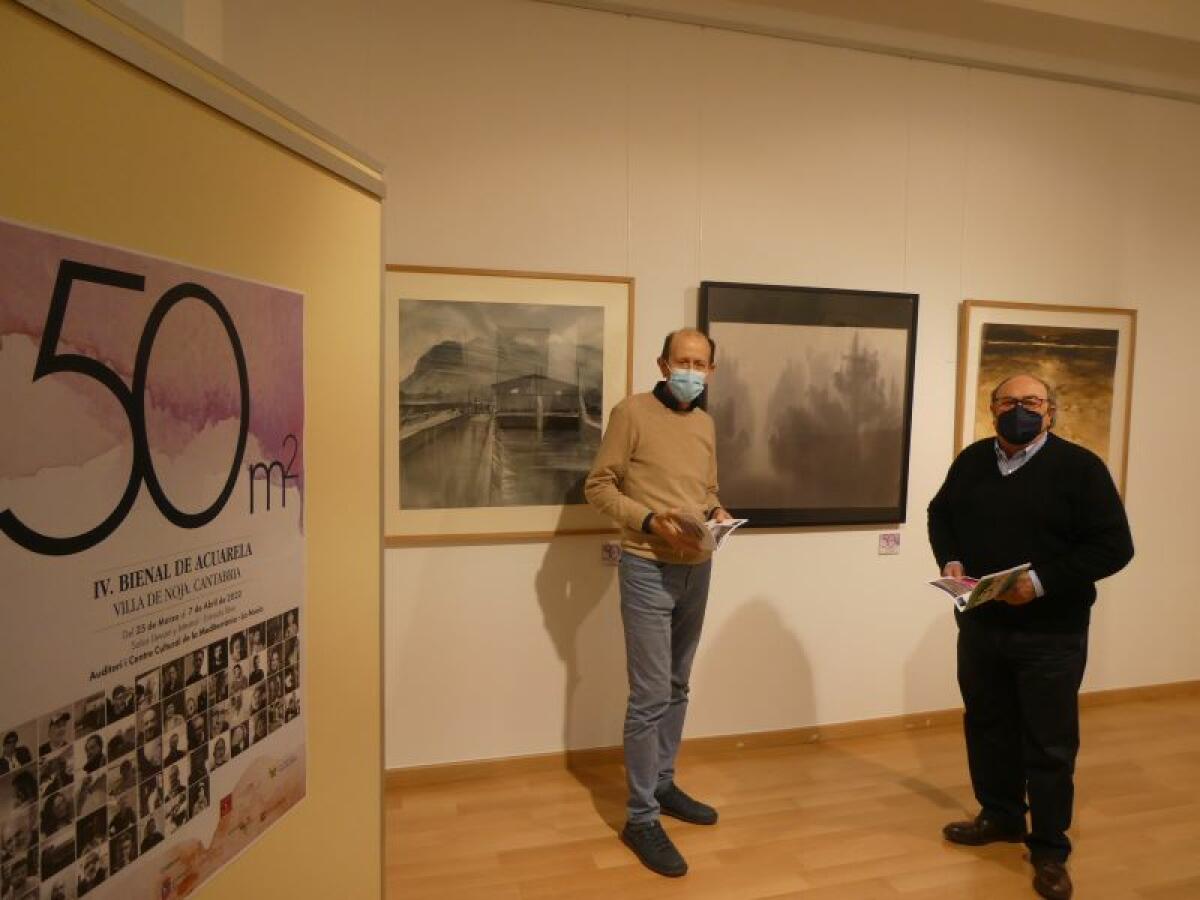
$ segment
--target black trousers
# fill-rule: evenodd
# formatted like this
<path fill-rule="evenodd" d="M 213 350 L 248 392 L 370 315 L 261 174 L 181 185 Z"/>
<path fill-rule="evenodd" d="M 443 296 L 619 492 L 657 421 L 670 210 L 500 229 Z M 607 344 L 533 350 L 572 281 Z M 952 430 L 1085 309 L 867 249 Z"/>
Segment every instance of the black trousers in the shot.
<path fill-rule="evenodd" d="M 1072 848 L 1066 833 L 1071 823 L 1074 793 L 1073 775 L 1079 744 L 1078 693 L 1086 665 L 1087 631 L 1067 633 L 1028 632 L 979 622 L 966 613 L 960 617 L 957 653 L 959 685 L 965 706 L 964 729 L 973 790 L 983 813 L 1000 824 L 1023 827 L 1027 810 L 1032 821 L 1026 842 L 1032 858 L 1065 861 Z"/>

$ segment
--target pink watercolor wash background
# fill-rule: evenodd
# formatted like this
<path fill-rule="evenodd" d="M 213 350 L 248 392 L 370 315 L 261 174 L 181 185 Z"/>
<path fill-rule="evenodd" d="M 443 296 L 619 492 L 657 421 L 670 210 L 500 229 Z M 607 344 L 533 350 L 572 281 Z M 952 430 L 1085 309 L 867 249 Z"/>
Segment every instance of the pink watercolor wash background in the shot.
<path fill-rule="evenodd" d="M 145 276 L 144 292 L 75 282 L 57 351 L 88 356 L 111 368 L 131 387 L 137 346 L 151 309 L 166 290 L 182 282 L 196 282 L 214 293 L 229 311 L 245 351 L 251 398 L 250 433 L 270 455 L 288 457 L 280 447 L 285 435 L 294 433 L 301 444 L 292 471 L 300 476 L 296 483 L 303 490 L 303 389 L 302 296 L 295 292 L 213 273 L 172 262 L 0 221 L 0 342 L 20 335 L 39 345 L 60 261 L 64 258 Z M 239 415 L 240 405 L 236 371 L 226 332 L 215 315 L 200 303 L 187 299 L 173 308 L 162 324 L 148 371 L 147 418 L 150 445 L 156 454 L 180 452 L 201 430 Z M 131 441 L 123 413 L 104 387 L 88 378 L 69 374 L 46 376 L 84 399 L 96 425 L 110 436 L 99 450 Z M 37 465 L 81 465 L 98 453 L 95 436 L 91 440 L 55 446 L 51 464 L 43 456 Z M 32 475 L 30 457 L 19 452 L 0 464 L 0 476 L 17 477 Z"/>

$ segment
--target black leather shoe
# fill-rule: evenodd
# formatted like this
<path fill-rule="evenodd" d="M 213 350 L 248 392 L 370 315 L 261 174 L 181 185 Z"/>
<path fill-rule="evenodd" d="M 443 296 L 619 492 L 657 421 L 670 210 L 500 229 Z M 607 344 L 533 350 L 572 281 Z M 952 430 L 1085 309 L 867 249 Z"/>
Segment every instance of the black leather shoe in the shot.
<path fill-rule="evenodd" d="M 1024 827 L 1015 828 L 1005 828 L 981 814 L 973 820 L 951 822 L 943 827 L 943 835 L 948 841 L 963 845 L 978 846 L 996 842 L 1007 842 L 1018 843 L 1023 841 L 1026 833 Z"/>
<path fill-rule="evenodd" d="M 1073 892 L 1073 886 L 1064 863 L 1050 860 L 1033 860 L 1035 875 L 1033 882 L 1034 889 L 1040 896 L 1049 900 L 1069 900 Z"/>
<path fill-rule="evenodd" d="M 620 835 L 621 839 L 635 854 L 646 867 L 658 874 L 668 877 L 679 877 L 687 873 L 687 864 L 657 819 L 648 823 L 626 823 Z"/>
<path fill-rule="evenodd" d="M 719 814 L 713 807 L 696 800 L 688 795 L 672 782 L 656 792 L 655 796 L 662 813 L 692 824 L 709 825 L 716 823 Z"/>

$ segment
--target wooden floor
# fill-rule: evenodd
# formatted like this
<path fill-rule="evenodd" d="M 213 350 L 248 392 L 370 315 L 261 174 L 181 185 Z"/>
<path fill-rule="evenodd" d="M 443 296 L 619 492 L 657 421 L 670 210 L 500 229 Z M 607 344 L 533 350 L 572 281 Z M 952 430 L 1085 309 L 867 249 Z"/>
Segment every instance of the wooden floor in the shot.
<path fill-rule="evenodd" d="M 645 870 L 615 836 L 623 818 L 624 788 L 619 764 L 390 790 L 386 806 L 388 900 L 615 898 L 782 898 L 872 900 L 876 898 L 1033 898 L 1030 869 L 1019 844 L 963 849 L 942 842 L 940 825 L 975 812 L 959 730 L 941 729 L 850 739 L 815 745 L 698 756 L 681 761 L 679 783 L 688 791 L 720 807 L 721 821 L 707 828 L 663 820 L 691 867 L 684 879 L 664 879 Z M 1200 696 L 1098 706 L 1084 711 L 1071 867 L 1078 898 L 1200 899 Z"/>

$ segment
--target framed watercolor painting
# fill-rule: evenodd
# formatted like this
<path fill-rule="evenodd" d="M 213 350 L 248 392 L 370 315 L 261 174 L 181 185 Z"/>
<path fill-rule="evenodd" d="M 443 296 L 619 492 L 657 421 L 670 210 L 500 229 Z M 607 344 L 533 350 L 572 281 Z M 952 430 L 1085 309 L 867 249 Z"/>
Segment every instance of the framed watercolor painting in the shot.
<path fill-rule="evenodd" d="M 709 410 L 716 422 L 721 499 L 733 514 L 759 527 L 903 522 L 905 515 L 918 298 L 916 294 L 717 282 L 703 282 L 700 297 L 700 327 L 717 343 L 717 369 L 709 391 Z"/>
<path fill-rule="evenodd" d="M 629 393 L 634 283 L 623 277 L 398 266 L 388 266 L 385 281 L 385 534 L 389 542 L 549 536 L 558 533 L 611 531 L 613 526 L 585 502 L 582 489 L 610 409 Z"/>
<path fill-rule="evenodd" d="M 1136 329 L 1136 309 L 967 300 L 961 303 L 956 414 L 956 452 L 974 441 L 994 434 L 990 409 L 991 392 L 1004 378 L 1021 373 L 1036 375 L 1054 388 L 1058 398 L 1054 433 L 1090 449 L 1106 461 L 1117 487 L 1124 497 Z"/>

